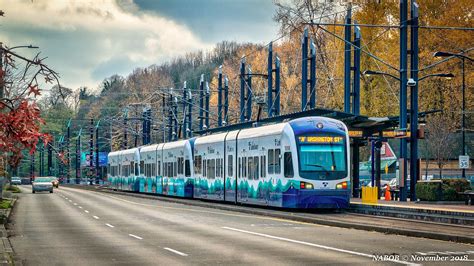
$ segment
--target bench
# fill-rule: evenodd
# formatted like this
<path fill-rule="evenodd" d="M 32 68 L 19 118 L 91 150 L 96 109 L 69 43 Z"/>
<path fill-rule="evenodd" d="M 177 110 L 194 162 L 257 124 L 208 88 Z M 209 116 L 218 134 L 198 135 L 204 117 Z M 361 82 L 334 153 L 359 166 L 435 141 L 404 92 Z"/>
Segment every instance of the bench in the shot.
<path fill-rule="evenodd" d="M 458 194 L 463 195 L 465 198 L 465 204 L 468 205 L 470 201 L 470 205 L 474 205 L 474 191 L 472 190 L 468 190 L 463 192 L 458 192 Z"/>

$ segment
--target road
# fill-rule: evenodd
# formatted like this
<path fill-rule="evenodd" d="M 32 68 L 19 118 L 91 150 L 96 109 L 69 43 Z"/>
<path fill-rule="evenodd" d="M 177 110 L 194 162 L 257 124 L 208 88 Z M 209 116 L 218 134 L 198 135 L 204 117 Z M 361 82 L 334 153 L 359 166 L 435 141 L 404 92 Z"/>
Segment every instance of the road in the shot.
<path fill-rule="evenodd" d="M 372 232 L 317 225 L 267 217 L 186 205 L 150 199 L 137 198 L 132 195 L 117 195 L 72 188 L 59 187 L 53 194 L 47 193 L 31 194 L 31 187 L 22 186 L 22 190 L 14 210 L 12 223 L 9 227 L 12 234 L 10 240 L 17 257 L 26 265 L 150 265 L 213 264 L 285 265 L 348 264 L 390 264 L 403 265 L 421 262 L 411 261 L 412 255 L 422 259 L 428 255 L 469 254 L 469 259 L 474 259 L 474 246 L 456 243 L 384 234 Z M 386 257 L 392 261 L 374 261 L 373 254 L 378 255 L 397 254 L 401 257 Z M 457 263 L 466 265 L 472 262 Z"/>

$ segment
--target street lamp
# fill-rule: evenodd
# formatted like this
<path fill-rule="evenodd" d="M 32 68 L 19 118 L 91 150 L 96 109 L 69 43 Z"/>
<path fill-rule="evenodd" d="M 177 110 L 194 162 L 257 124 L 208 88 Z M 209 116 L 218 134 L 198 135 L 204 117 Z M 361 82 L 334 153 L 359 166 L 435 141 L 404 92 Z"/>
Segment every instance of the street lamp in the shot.
<path fill-rule="evenodd" d="M 474 60 L 471 58 L 462 54 L 463 53 L 455 54 L 457 53 L 444 52 L 438 51 L 433 54 L 434 57 L 449 57 L 453 58 L 455 57 L 461 59 L 462 65 L 462 122 L 461 120 L 462 126 L 462 155 L 466 156 L 465 133 L 465 59 L 466 59 L 472 62 Z M 462 177 L 464 178 L 466 177 L 465 168 L 463 168 L 462 171 Z"/>
<path fill-rule="evenodd" d="M 12 50 L 18 48 L 27 48 L 32 49 L 36 49 L 40 48 L 38 46 L 34 46 L 30 44 L 31 45 L 24 45 L 12 47 L 10 48 L 6 47 L 6 50 Z"/>

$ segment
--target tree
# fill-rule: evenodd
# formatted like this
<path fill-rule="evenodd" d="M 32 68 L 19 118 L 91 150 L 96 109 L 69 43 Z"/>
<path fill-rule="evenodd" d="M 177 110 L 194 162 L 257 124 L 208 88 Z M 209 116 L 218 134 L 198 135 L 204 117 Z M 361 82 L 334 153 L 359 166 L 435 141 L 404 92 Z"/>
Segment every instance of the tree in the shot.
<path fill-rule="evenodd" d="M 41 117 L 41 112 L 36 102 L 36 98 L 41 92 L 40 86 L 42 77 L 45 83 L 59 82 L 57 73 L 50 68 L 43 62 L 44 58 L 39 58 L 39 53 L 33 58 L 27 58 L 19 54 L 4 46 L 0 42 L 0 148 L 0 153 L 8 159 L 8 163 L 11 167 L 16 168 L 21 160 L 23 150 L 28 150 L 31 155 L 35 152 L 37 144 L 40 140 L 47 144 L 51 138 L 49 135 L 41 132 L 40 125 L 45 122 Z"/>

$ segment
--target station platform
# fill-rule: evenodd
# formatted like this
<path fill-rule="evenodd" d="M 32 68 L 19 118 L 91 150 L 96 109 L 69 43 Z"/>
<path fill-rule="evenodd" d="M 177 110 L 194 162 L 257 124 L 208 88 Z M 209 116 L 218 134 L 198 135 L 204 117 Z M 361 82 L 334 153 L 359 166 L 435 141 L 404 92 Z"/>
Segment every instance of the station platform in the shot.
<path fill-rule="evenodd" d="M 352 198 L 348 212 L 377 216 L 397 218 L 422 222 L 426 222 L 446 224 L 468 226 L 474 226 L 474 205 L 465 205 L 464 202 L 438 202 L 434 203 L 424 202 L 409 202 L 391 201 L 379 200 L 377 204 L 368 203 L 364 203 L 358 198 Z"/>

